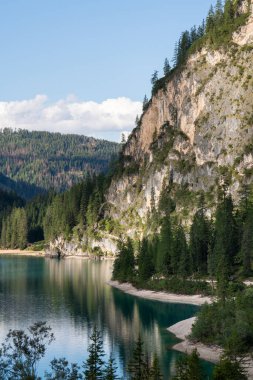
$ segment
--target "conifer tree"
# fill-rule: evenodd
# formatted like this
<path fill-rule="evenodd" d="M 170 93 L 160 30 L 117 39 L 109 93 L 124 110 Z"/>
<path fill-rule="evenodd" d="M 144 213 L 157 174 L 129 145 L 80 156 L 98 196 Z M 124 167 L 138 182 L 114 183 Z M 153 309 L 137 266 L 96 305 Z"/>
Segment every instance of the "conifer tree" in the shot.
<path fill-rule="evenodd" d="M 169 62 L 167 58 L 165 58 L 163 70 L 164 72 L 164 76 L 170 75 L 169 74 L 171 70 L 171 67 Z"/>
<path fill-rule="evenodd" d="M 242 235 L 242 239 L 240 253 L 242 261 L 243 273 L 244 276 L 248 276 L 252 274 L 252 268 L 253 246 L 253 206 L 250 202 L 250 204 L 247 210 L 246 217 L 243 227 Z"/>
<path fill-rule="evenodd" d="M 155 354 L 154 357 L 152 364 L 150 380 L 162 380 L 162 375 L 160 369 L 159 360 L 157 354 Z"/>
<path fill-rule="evenodd" d="M 207 261 L 209 245 L 210 233 L 209 223 L 205 216 L 204 211 L 203 204 L 200 209 L 196 213 L 194 216 L 190 231 L 190 241 L 189 245 L 191 261 L 192 268 L 193 272 L 196 272 L 202 275 L 207 274 Z"/>
<path fill-rule="evenodd" d="M 157 247 L 156 268 L 156 272 L 161 274 L 166 275 L 170 274 L 172 271 L 171 265 L 171 261 L 173 246 L 173 237 L 171 227 L 170 219 L 168 216 L 163 218 L 161 228 L 158 245 Z"/>
<path fill-rule="evenodd" d="M 155 70 L 151 77 L 151 83 L 153 87 L 156 83 L 158 79 L 158 72 L 159 71 Z"/>
<path fill-rule="evenodd" d="M 200 363 L 199 356 L 197 350 L 194 350 L 191 355 L 189 355 L 185 357 L 179 359 L 176 364 L 176 376 L 172 379 L 175 380 L 203 380 L 205 377 Z"/>
<path fill-rule="evenodd" d="M 104 364 L 105 364 L 103 359 L 104 355 L 103 344 L 101 334 L 95 325 L 92 335 L 90 337 L 91 342 L 88 349 L 89 356 L 83 366 L 84 367 L 84 371 L 85 379 L 88 380 L 102 380 L 104 377 Z"/>
<path fill-rule="evenodd" d="M 154 269 L 153 262 L 152 253 L 150 250 L 150 246 L 148 240 L 144 238 L 141 243 L 141 245 L 138 257 L 138 274 L 141 281 L 144 281 L 149 279 L 154 273 Z"/>
<path fill-rule="evenodd" d="M 171 262 L 172 270 L 173 274 L 178 275 L 184 278 L 189 274 L 190 274 L 188 250 L 187 243 L 184 231 L 182 226 L 181 225 L 176 228 L 176 229 L 174 233 L 174 237 L 173 241 L 172 252 Z"/>
<path fill-rule="evenodd" d="M 117 375 L 117 368 L 115 364 L 115 360 L 111 355 L 107 364 L 105 370 L 104 380 L 116 380 L 120 378 Z"/>
<path fill-rule="evenodd" d="M 141 380 L 145 379 L 146 368 L 146 364 L 145 357 L 143 349 L 143 343 L 141 339 L 140 334 L 137 341 L 135 344 L 135 349 L 134 347 L 132 358 L 129 362 L 127 371 L 128 371 L 131 380 Z"/>
<path fill-rule="evenodd" d="M 236 236 L 235 224 L 233 212 L 233 204 L 231 196 L 227 196 L 223 193 L 222 197 L 219 203 L 217 208 L 215 221 L 214 254 L 216 268 L 217 286 L 218 296 L 224 301 L 226 297 L 226 292 L 229 280 L 232 273 L 232 268 L 237 245 Z"/>
<path fill-rule="evenodd" d="M 215 16 L 213 7 L 212 4 L 209 10 L 206 22 L 206 32 L 209 33 L 213 31 L 215 23 Z"/>
<path fill-rule="evenodd" d="M 147 97 L 145 93 L 145 95 L 143 101 L 143 108 L 142 106 L 143 110 L 144 112 L 148 107 L 149 102 Z"/>
<path fill-rule="evenodd" d="M 113 273 L 113 279 L 116 280 L 123 282 L 130 281 L 130 283 L 133 278 L 135 273 L 135 264 L 134 249 L 131 240 L 128 238 L 126 242 L 121 242 L 119 243 L 119 247 L 118 254 L 114 262 Z"/>

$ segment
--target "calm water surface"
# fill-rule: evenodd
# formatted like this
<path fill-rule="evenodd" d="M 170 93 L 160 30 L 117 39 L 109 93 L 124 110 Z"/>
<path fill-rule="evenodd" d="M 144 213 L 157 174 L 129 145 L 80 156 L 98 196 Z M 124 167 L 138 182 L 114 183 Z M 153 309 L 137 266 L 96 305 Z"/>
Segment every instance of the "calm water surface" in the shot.
<path fill-rule="evenodd" d="M 56 340 L 47 350 L 47 354 L 41 363 L 39 370 L 42 376 L 50 361 L 55 357 L 67 357 L 69 361 L 81 363 L 85 358 L 90 335 L 95 323 L 103 334 L 104 348 L 107 355 L 112 351 L 117 362 L 119 374 L 126 379 L 125 368 L 133 349 L 133 343 L 137 338 L 140 332 L 147 350 L 151 353 L 157 352 L 166 380 L 174 373 L 175 363 L 179 354 L 170 348 L 178 340 L 166 331 L 167 327 L 181 320 L 193 316 L 198 310 L 196 306 L 164 303 L 146 300 L 127 295 L 111 287 L 105 283 L 111 278 L 112 262 L 108 261 L 97 262 L 76 258 L 58 261 L 50 259 L 32 257 L 0 256 L 0 341 L 2 342 L 9 329 L 23 329 L 39 320 L 47 321 L 53 329 Z M 211 371 L 212 365 L 205 363 L 206 370 Z"/>

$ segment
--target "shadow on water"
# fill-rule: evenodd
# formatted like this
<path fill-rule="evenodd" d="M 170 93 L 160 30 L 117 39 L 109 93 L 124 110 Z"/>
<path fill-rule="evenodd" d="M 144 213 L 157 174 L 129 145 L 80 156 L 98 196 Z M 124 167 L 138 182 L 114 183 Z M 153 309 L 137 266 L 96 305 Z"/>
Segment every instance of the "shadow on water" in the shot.
<path fill-rule="evenodd" d="M 104 346 L 107 356 L 113 350 L 119 369 L 119 373 L 125 375 L 126 364 L 131 356 L 134 342 L 141 332 L 145 348 L 151 356 L 157 352 L 166 379 L 169 379 L 174 370 L 176 360 L 180 354 L 171 349 L 172 345 L 177 341 L 175 337 L 167 331 L 167 327 L 181 320 L 192 316 L 197 312 L 198 307 L 191 305 L 171 304 L 147 300 L 131 296 L 111 287 L 105 283 L 111 278 L 112 261 L 99 262 L 80 259 L 54 260 L 38 258 L 11 256 L 0 256 L 0 336 L 1 342 L 10 328 L 24 328 L 38 320 L 45 320 L 52 326 L 57 340 L 49 348 L 40 368 L 41 374 L 53 358 L 65 356 L 71 361 L 82 362 L 86 357 L 86 351 L 92 329 L 95 323 L 103 334 Z M 211 372 L 212 365 L 205 362 L 205 368 Z"/>

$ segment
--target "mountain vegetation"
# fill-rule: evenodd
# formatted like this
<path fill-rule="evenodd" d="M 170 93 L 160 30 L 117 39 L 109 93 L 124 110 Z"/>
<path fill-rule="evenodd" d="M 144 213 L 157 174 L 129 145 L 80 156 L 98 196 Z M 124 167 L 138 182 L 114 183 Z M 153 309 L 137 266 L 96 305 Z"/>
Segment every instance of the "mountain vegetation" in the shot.
<path fill-rule="evenodd" d="M 11 179 L 18 182 L 19 188 L 23 183 L 23 192 L 28 191 L 24 187 L 25 184 L 34 185 L 35 190 L 37 186 L 37 194 L 44 190 L 53 189 L 57 191 L 62 191 L 67 189 L 76 183 L 81 181 L 85 173 L 96 174 L 107 171 L 111 158 L 117 154 L 119 150 L 119 144 L 102 140 L 98 140 L 94 138 L 76 135 L 63 135 L 59 133 L 39 132 L 36 131 L 30 132 L 26 130 L 14 130 L 6 128 L 0 131 L 0 172 Z M 32 193 L 25 196 L 30 197 L 36 194 Z M 17 192 L 17 188 L 11 188 Z M 2 182 L 0 177 L 0 185 Z"/>
<path fill-rule="evenodd" d="M 225 0 L 225 4 L 220 0 L 218 0 L 214 8 L 211 4 L 207 17 L 200 26 L 194 26 L 189 30 L 184 31 L 175 45 L 173 61 L 173 67 L 171 67 L 167 58 L 165 59 L 163 71 L 165 76 L 159 79 L 157 69 L 153 74 L 151 79 L 152 87 L 152 95 L 155 95 L 159 89 L 163 88 L 166 83 L 170 78 L 174 71 L 184 65 L 190 55 L 199 51 L 204 47 L 210 49 L 217 49 L 227 44 L 231 43 L 232 35 L 239 27 L 245 25 L 246 22 L 249 16 L 250 9 L 250 1 L 248 1 L 248 11 L 243 13 L 238 12 L 238 9 L 241 4 L 241 0 Z"/>
<path fill-rule="evenodd" d="M 21 330 L 10 330 L 4 343 L 2 343 L 0 351 L 0 375 L 2 380 L 10 380 L 14 379 L 27 380 L 38 380 L 42 378 L 38 375 L 38 365 L 41 359 L 45 356 L 46 350 L 51 343 L 56 339 L 51 328 L 44 322 L 38 322 L 28 328 L 28 332 Z M 103 347 L 104 345 L 101 333 L 95 326 L 90 337 L 90 344 L 88 348 L 88 356 L 87 360 L 82 362 L 82 368 L 76 363 L 69 363 L 67 358 L 53 359 L 50 364 L 50 371 L 45 372 L 45 380 L 116 380 L 120 379 L 117 373 L 117 368 L 112 353 L 107 361 L 104 357 L 105 355 Z M 140 336 L 133 350 L 132 359 L 129 364 L 127 371 L 129 380 L 158 380 L 162 379 L 157 356 L 151 362 L 143 348 L 143 343 Z"/>
<path fill-rule="evenodd" d="M 0 189 L 1 189 L 7 192 L 11 192 L 24 199 L 24 200 L 28 200 L 33 198 L 34 197 L 38 194 L 42 194 L 46 192 L 45 189 L 39 187 L 35 185 L 33 185 L 23 181 L 15 181 L 8 177 L 0 173 Z"/>
<path fill-rule="evenodd" d="M 107 246 L 117 246 L 112 279 L 122 282 L 132 282 L 136 287 L 185 294 L 202 294 L 216 296 L 217 302 L 203 307 L 192 332 L 192 339 L 209 344 L 219 344 L 224 348 L 225 354 L 215 372 L 215 379 L 232 379 L 233 372 L 237 380 L 245 378 L 241 365 L 253 349 L 252 312 L 252 287 L 246 288 L 245 280 L 253 278 L 253 203 L 252 116 L 252 76 L 248 64 L 252 56 L 252 44 L 235 44 L 233 33 L 248 21 L 250 1 L 226 0 L 224 5 L 218 0 L 215 8 L 211 8 L 207 18 L 199 28 L 194 27 L 182 34 L 175 50 L 174 68 L 166 59 L 164 65 L 164 77 L 159 79 L 157 70 L 152 77 L 152 99 L 143 98 L 143 114 L 136 122 L 136 126 L 109 174 L 94 175 L 107 169 L 109 157 L 118 152 L 118 145 L 81 137 L 35 132 L 3 130 L 0 135 L 0 142 L 3 147 L 2 172 L 12 178 L 35 184 L 47 189 L 67 190 L 59 193 L 51 192 L 39 196 L 26 203 L 9 193 L 3 193 L 7 203 L 1 214 L 1 247 L 6 248 L 24 247 L 37 241 L 52 242 L 57 248 L 57 238 L 61 237 L 66 242 L 74 242 L 84 252 L 98 256 L 110 253 L 102 244 L 106 240 Z M 159 371 L 154 376 L 142 374 L 150 368 L 143 358 L 140 339 L 128 370 L 133 379 L 159 378 Z M 104 366 L 100 344 L 96 352 L 90 347 L 90 361 L 86 362 L 84 375 L 88 378 L 103 378 Z M 178 364 L 177 379 L 200 379 L 202 375 L 196 352 L 191 358 Z M 113 360 L 106 366 L 108 378 L 113 378 Z M 64 362 L 54 362 L 53 367 L 56 373 Z M 240 11 L 243 4 L 247 6 L 245 12 Z M 97 354 L 100 360 L 93 366 Z M 68 367 L 69 373 L 77 367 Z"/>

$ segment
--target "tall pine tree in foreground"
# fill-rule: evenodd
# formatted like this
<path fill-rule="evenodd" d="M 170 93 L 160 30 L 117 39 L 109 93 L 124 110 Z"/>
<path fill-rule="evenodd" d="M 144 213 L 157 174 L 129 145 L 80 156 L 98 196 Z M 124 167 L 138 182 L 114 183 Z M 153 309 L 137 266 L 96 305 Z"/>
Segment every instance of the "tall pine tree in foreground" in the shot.
<path fill-rule="evenodd" d="M 96 325 L 90 338 L 91 342 L 90 347 L 89 345 L 88 351 L 89 355 L 88 358 L 84 364 L 84 371 L 85 379 L 90 380 L 102 380 L 104 377 L 104 363 L 105 365 L 103 358 L 105 354 L 104 355 L 102 336 L 101 338 L 101 333 L 98 331 Z"/>
<path fill-rule="evenodd" d="M 173 380 L 201 380 L 205 379 L 205 376 L 202 369 L 199 357 L 197 350 L 194 350 L 191 355 L 185 356 L 177 360 L 176 367 L 176 374 Z"/>
<path fill-rule="evenodd" d="M 107 365 L 105 369 L 105 373 L 104 380 L 117 380 L 120 378 L 117 375 L 117 366 L 116 368 L 114 357 L 113 359 L 112 355 L 111 355 Z"/>
<path fill-rule="evenodd" d="M 133 351 L 132 360 L 129 362 L 127 371 L 128 371 L 131 380 L 141 380 L 145 379 L 146 368 L 146 364 L 144 352 L 143 347 L 143 343 L 141 339 L 141 338 L 140 334 L 136 343 L 135 342 L 135 347 Z"/>

